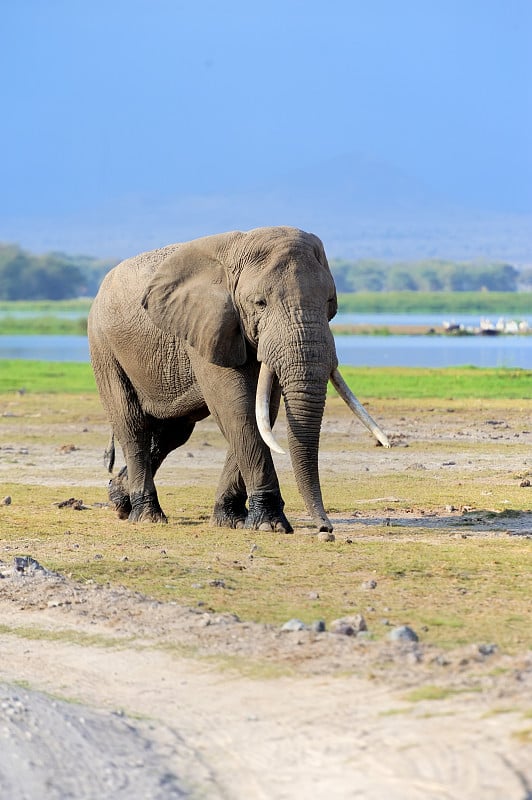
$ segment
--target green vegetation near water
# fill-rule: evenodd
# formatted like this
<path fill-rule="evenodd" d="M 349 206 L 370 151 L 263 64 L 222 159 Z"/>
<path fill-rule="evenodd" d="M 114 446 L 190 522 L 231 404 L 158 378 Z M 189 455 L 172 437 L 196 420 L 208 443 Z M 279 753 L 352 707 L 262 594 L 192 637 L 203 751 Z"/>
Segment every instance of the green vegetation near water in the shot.
<path fill-rule="evenodd" d="M 361 398 L 371 397 L 378 398 L 520 398 L 527 399 L 532 398 L 532 371 L 512 368 L 495 368 L 489 369 L 469 367 L 432 369 L 428 368 L 372 367 L 342 367 L 342 373 L 355 394 Z M 0 361 L 0 393 L 23 391 L 30 393 L 95 393 L 96 388 L 91 367 L 89 363 L 50 362 L 7 359 Z"/>
<path fill-rule="evenodd" d="M 431 292 L 415 291 L 378 292 L 339 293 L 339 313 L 439 313 L 447 317 L 458 314 L 501 315 L 515 315 L 530 316 L 532 307 L 532 294 L 528 292 L 519 293 L 515 292 Z"/>
<path fill-rule="evenodd" d="M 460 314 L 490 315 L 495 321 L 498 317 L 511 315 L 519 320 L 530 317 L 532 305 L 532 293 L 504 292 L 483 292 L 405 291 L 375 292 L 362 291 L 353 293 L 339 293 L 339 313 L 434 313 L 442 315 L 442 321 L 446 318 L 459 319 Z M 86 335 L 87 317 L 92 300 L 88 299 L 61 301 L 0 301 L 0 335 Z M 368 332 L 385 334 L 390 331 L 381 327 Z M 75 314 L 76 318 L 68 318 L 65 314 Z"/>

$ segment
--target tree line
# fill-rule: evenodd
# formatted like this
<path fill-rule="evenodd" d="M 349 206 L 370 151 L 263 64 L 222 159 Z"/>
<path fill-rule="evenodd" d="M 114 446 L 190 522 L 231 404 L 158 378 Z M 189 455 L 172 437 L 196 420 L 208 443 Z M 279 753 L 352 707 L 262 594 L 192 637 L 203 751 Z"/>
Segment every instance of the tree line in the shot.
<path fill-rule="evenodd" d="M 353 260 L 333 259 L 330 263 L 338 291 L 343 293 L 409 291 L 440 292 L 497 291 L 514 292 L 519 290 L 532 291 L 532 266 L 521 270 L 507 263 L 456 262 L 442 260 L 428 260 L 390 263 L 385 261 L 364 259 Z M 27 252 L 16 245 L 0 244 L 0 300 L 61 300 L 79 297 L 94 297 L 103 277 L 117 262 L 82 255 L 74 256 L 59 252 L 37 255 Z"/>
<path fill-rule="evenodd" d="M 509 263 L 458 262 L 435 259 L 417 261 L 392 263 L 376 260 L 362 259 L 350 261 L 341 259 L 334 259 L 330 263 L 338 291 L 346 293 L 404 291 L 444 292 L 494 291 L 513 292 L 532 289 L 532 267 L 520 271 Z"/>
<path fill-rule="evenodd" d="M 103 277 L 116 262 L 81 255 L 73 256 L 58 252 L 52 252 L 41 255 L 37 255 L 27 252 L 16 245 L 0 244 L 0 300 L 62 300 L 80 297 L 93 297 L 96 293 Z"/>

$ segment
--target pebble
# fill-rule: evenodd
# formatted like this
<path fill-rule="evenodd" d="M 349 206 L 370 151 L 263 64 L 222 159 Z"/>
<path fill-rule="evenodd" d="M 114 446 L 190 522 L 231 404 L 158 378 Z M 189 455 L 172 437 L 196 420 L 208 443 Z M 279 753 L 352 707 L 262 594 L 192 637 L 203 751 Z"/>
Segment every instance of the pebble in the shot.
<path fill-rule="evenodd" d="M 497 652 L 498 648 L 496 644 L 480 644 L 478 648 L 479 653 L 484 656 L 491 656 Z"/>
<path fill-rule="evenodd" d="M 367 590 L 372 590 L 376 588 L 377 586 L 377 582 L 373 579 L 362 582 L 361 587 L 361 588 Z"/>
<path fill-rule="evenodd" d="M 332 532 L 322 531 L 318 533 L 317 537 L 319 541 L 327 542 L 331 542 L 335 541 L 335 536 Z"/>
<path fill-rule="evenodd" d="M 306 624 L 301 620 L 297 618 L 293 618 L 285 622 L 281 627 L 281 631 L 299 631 L 308 629 Z"/>
<path fill-rule="evenodd" d="M 316 591 L 310 591 L 308 594 L 308 598 L 311 600 L 318 600 L 319 598 L 320 597 L 318 592 Z"/>
<path fill-rule="evenodd" d="M 342 635 L 352 636 L 356 636 L 363 631 L 367 631 L 367 625 L 363 616 L 359 614 L 355 615 L 349 616 L 333 620 L 330 625 L 331 632 Z"/>
<path fill-rule="evenodd" d="M 389 632 L 388 637 L 391 641 L 403 641 L 401 642 L 410 641 L 416 642 L 420 639 L 413 629 L 408 626 L 404 625 L 395 628 Z"/>
<path fill-rule="evenodd" d="M 310 627 L 313 632 L 318 633 L 325 632 L 326 630 L 326 624 L 324 620 L 320 619 L 312 622 Z"/>
<path fill-rule="evenodd" d="M 11 496 L 8 495 L 3 498 L 0 504 L 6 506 L 11 504 L 12 500 Z"/>

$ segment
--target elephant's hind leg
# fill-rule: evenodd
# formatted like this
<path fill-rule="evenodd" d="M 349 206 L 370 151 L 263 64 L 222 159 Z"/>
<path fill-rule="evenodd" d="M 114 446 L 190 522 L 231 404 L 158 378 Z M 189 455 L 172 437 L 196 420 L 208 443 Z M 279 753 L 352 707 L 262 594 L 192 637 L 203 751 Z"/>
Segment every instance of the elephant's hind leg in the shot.
<path fill-rule="evenodd" d="M 151 493 L 131 497 L 128 482 L 128 469 L 125 465 L 109 483 L 109 497 L 117 512 L 119 518 L 134 521 L 145 521 L 166 522 L 167 518 L 160 506 L 155 488 Z M 151 435 L 149 464 L 152 479 L 168 454 L 188 440 L 196 424 L 187 419 L 169 420 L 156 420 L 152 418 L 150 422 Z"/>
<path fill-rule="evenodd" d="M 127 477 L 127 467 L 123 466 L 117 476 L 113 477 L 109 482 L 109 499 L 116 511 L 119 519 L 127 519 L 132 509 L 129 493 Z"/>

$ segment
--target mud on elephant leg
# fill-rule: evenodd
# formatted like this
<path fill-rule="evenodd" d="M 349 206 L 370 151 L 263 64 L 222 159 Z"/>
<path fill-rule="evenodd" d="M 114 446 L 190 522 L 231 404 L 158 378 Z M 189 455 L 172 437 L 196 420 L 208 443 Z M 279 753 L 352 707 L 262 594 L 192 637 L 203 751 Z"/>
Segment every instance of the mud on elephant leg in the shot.
<path fill-rule="evenodd" d="M 120 471 L 117 476 L 113 477 L 109 482 L 109 498 L 110 502 L 117 512 L 119 519 L 126 519 L 128 518 L 132 508 L 129 494 L 127 478 L 127 468 L 125 465 Z"/>
<path fill-rule="evenodd" d="M 109 499 L 111 504 L 115 509 L 119 519 L 127 519 L 132 522 L 149 521 L 167 523 L 167 518 L 160 506 L 156 492 L 152 492 L 148 494 L 133 493 L 132 498 L 129 493 L 127 467 L 123 466 L 118 475 L 111 479 L 109 483 Z"/>

